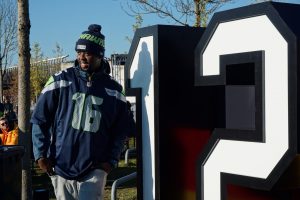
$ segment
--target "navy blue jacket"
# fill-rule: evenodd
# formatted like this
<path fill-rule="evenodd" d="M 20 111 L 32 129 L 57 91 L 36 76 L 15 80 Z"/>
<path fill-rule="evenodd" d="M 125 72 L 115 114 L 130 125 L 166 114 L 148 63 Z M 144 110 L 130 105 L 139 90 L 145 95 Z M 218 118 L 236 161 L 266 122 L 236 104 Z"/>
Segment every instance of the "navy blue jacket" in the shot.
<path fill-rule="evenodd" d="M 49 157 L 54 163 L 55 172 L 64 178 L 73 180 L 82 177 L 92 169 L 97 164 L 103 162 L 114 162 L 118 161 L 126 138 L 132 130 L 132 120 L 128 114 L 128 111 L 125 97 L 122 93 L 122 87 L 107 74 L 100 72 L 94 74 L 89 81 L 88 75 L 77 67 L 72 67 L 56 74 L 51 77 L 46 84 L 39 98 L 32 116 L 31 121 L 33 125 L 32 130 L 33 151 L 36 160 L 41 157 Z"/>

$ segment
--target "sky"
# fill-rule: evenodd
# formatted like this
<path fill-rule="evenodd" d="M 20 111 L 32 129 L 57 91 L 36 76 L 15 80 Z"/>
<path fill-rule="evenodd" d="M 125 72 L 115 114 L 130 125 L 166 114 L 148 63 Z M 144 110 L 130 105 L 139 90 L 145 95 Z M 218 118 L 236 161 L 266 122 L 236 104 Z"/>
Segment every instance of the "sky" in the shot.
<path fill-rule="evenodd" d="M 122 7 L 126 6 L 126 0 L 29 0 L 29 9 L 31 26 L 30 33 L 30 43 L 32 48 L 34 43 L 39 43 L 44 56 L 48 58 L 55 57 L 54 50 L 57 43 L 62 47 L 64 55 L 69 55 L 68 60 L 75 60 L 75 44 L 80 34 L 88 29 L 86 28 L 91 24 L 100 24 L 102 27 L 102 32 L 105 36 L 105 43 L 106 47 L 105 56 L 109 58 L 111 54 L 117 54 L 128 53 L 130 48 L 130 43 L 125 37 L 133 38 L 134 34 L 132 27 L 135 23 L 135 19 L 127 14 L 125 12 Z M 159 24 L 176 25 L 174 22 L 169 19 L 162 19 L 154 15 L 143 16 L 142 27 Z M 221 8 L 219 11 L 248 5 L 256 1 L 254 0 L 235 0 L 234 3 L 228 3 Z M 300 0 L 285 0 L 284 2 L 300 4 Z"/>

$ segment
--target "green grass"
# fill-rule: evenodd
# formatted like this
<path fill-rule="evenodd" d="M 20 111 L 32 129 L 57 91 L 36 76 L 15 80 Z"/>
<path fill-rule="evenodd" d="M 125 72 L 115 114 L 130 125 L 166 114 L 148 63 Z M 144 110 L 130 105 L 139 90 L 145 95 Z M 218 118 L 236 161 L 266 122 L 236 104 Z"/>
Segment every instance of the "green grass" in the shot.
<path fill-rule="evenodd" d="M 124 163 L 124 159 L 119 162 L 119 166 L 110 173 L 107 178 L 107 183 L 105 189 L 105 195 L 104 200 L 110 200 L 111 196 L 111 187 L 113 183 L 113 181 L 119 178 L 132 173 L 136 171 L 136 160 L 134 159 L 130 159 L 127 167 Z M 38 166 L 34 163 L 32 167 L 32 182 L 33 190 L 40 189 L 48 189 L 49 191 L 49 196 L 50 200 L 55 200 L 55 197 L 53 189 L 50 178 L 44 173 L 42 173 Z M 136 180 L 131 180 L 118 188 L 117 193 L 118 200 L 137 200 Z"/>
<path fill-rule="evenodd" d="M 107 183 L 105 189 L 105 195 L 104 200 L 110 200 L 111 198 L 111 187 L 113 183 L 113 181 L 117 179 L 130 174 L 136 171 L 136 160 L 134 159 L 130 159 L 127 167 L 124 163 L 124 159 L 119 162 L 119 166 L 110 173 L 107 178 Z M 135 200 L 137 199 L 136 180 L 136 179 L 129 181 L 120 186 L 117 191 L 117 196 L 119 200 Z"/>

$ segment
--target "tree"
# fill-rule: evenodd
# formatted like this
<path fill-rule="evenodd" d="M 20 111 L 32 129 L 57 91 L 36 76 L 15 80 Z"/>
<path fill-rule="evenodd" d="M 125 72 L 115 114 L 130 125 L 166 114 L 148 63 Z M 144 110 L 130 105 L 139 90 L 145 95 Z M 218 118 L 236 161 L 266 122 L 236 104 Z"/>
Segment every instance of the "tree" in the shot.
<path fill-rule="evenodd" d="M 31 103 L 35 103 L 42 90 L 50 76 L 57 72 L 61 70 L 61 62 L 63 62 L 63 59 L 67 57 L 68 56 L 63 56 L 63 49 L 57 42 L 53 51 L 53 54 L 57 57 L 48 59 L 44 57 L 39 43 L 34 43 L 32 48 L 31 67 L 30 85 L 31 91 Z"/>
<path fill-rule="evenodd" d="M 30 80 L 31 86 L 31 102 L 35 102 L 34 103 L 37 101 L 38 97 L 41 93 L 41 92 L 44 87 L 46 83 L 49 78 L 49 76 L 45 75 L 42 70 L 38 67 L 34 67 L 34 68 L 31 72 Z"/>
<path fill-rule="evenodd" d="M 45 57 L 44 56 L 39 43 L 35 42 L 33 45 L 32 49 L 32 53 L 31 62 L 33 63 L 41 60 Z"/>
<path fill-rule="evenodd" d="M 55 45 L 55 49 L 53 50 L 54 56 L 59 57 L 63 56 L 64 55 L 64 51 L 63 48 L 58 44 L 60 43 L 56 43 Z"/>
<path fill-rule="evenodd" d="M 7 69 L 5 74 L 4 81 L 3 95 L 6 97 L 10 97 L 10 100 L 13 105 L 16 106 L 18 101 L 18 72 L 17 67 L 15 67 L 13 68 Z M 5 82 L 6 80 L 6 84 L 5 86 Z M 7 86 L 6 88 L 4 87 Z"/>
<path fill-rule="evenodd" d="M 139 28 L 141 28 L 143 20 L 142 16 L 139 14 L 135 16 L 135 23 L 136 24 L 132 25 L 132 29 L 135 34 L 135 31 Z M 128 43 L 132 43 L 132 39 L 130 37 L 126 36 L 126 40 L 127 40 L 130 42 Z"/>
<path fill-rule="evenodd" d="M 0 102 L 2 102 L 3 98 L 3 78 L 6 72 L 6 68 L 12 63 L 12 58 L 17 49 L 17 14 L 16 9 L 17 11 L 17 5 L 15 0 L 0 0 Z"/>
<path fill-rule="evenodd" d="M 29 118 L 30 118 L 30 60 L 30 50 L 29 39 L 30 29 L 29 8 L 29 4 L 28 0 L 18 0 L 18 56 L 19 54 L 18 61 L 18 99 L 18 115 L 19 137 L 19 143 L 25 147 L 25 153 L 22 159 L 22 200 L 28 200 L 32 199 L 32 193 L 31 170 L 31 139 Z"/>
<path fill-rule="evenodd" d="M 191 24 L 196 27 L 205 27 L 207 23 L 209 16 L 213 14 L 219 8 L 226 3 L 233 1 L 234 0 L 127 0 L 127 6 L 130 12 L 126 12 L 130 15 L 135 15 L 155 14 L 162 18 L 169 18 L 178 24 L 186 26 L 191 26 Z"/>
<path fill-rule="evenodd" d="M 31 64 L 30 81 L 31 98 L 31 102 L 36 102 L 38 97 L 41 92 L 43 88 L 43 87 L 47 81 L 48 77 L 48 74 L 43 73 L 43 70 L 41 70 L 42 66 L 40 64 L 44 57 L 39 43 L 35 42 L 33 45 L 32 50 Z"/>

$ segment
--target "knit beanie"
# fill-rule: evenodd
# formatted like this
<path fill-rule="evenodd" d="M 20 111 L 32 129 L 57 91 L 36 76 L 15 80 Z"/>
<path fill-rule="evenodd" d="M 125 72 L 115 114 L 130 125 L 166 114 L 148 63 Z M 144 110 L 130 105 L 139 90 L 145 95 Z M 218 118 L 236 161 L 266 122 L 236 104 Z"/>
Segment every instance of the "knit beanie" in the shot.
<path fill-rule="evenodd" d="M 102 57 L 104 56 L 105 46 L 105 37 L 102 33 L 101 35 L 101 26 L 97 24 L 92 24 L 88 26 L 88 31 L 84 31 L 80 36 L 77 42 L 76 43 L 75 50 L 78 52 L 89 52 L 95 54 L 93 55 L 98 55 Z"/>

